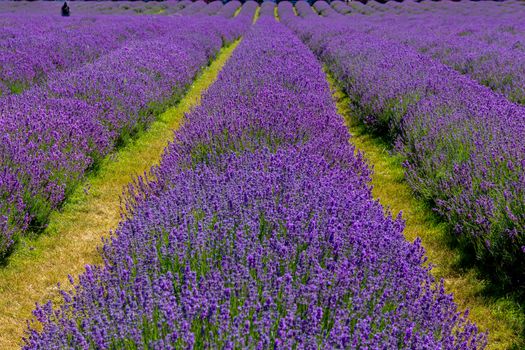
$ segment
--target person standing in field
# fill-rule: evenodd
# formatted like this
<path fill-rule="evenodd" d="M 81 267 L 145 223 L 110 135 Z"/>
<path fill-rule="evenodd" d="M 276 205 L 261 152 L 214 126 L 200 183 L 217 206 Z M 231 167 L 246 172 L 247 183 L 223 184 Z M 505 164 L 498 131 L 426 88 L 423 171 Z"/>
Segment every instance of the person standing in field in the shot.
<path fill-rule="evenodd" d="M 62 16 L 66 17 L 69 16 L 70 16 L 70 9 L 67 3 L 67 0 L 63 5 L 61 9 Z"/>

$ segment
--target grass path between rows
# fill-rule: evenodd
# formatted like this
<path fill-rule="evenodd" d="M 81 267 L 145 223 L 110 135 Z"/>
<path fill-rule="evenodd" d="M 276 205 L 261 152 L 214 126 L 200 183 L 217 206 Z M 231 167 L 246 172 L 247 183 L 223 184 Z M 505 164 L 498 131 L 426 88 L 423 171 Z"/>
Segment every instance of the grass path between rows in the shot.
<path fill-rule="evenodd" d="M 484 296 L 485 282 L 477 278 L 475 271 L 462 269 L 458 264 L 461 255 L 447 244 L 447 228 L 423 202 L 417 199 L 404 179 L 404 171 L 401 158 L 393 154 L 388 146 L 383 141 L 367 132 L 360 122 L 350 112 L 350 99 L 339 87 L 332 76 L 325 70 L 339 114 L 343 116 L 351 135 L 350 142 L 362 153 L 374 171 L 372 178 L 373 195 L 380 200 L 381 204 L 395 216 L 401 211 L 406 224 L 404 234 L 409 241 L 414 241 L 417 237 L 421 239 L 430 263 L 434 265 L 433 272 L 435 278 L 444 278 L 446 290 L 454 295 L 454 299 L 461 310 L 469 309 L 470 319 L 476 323 L 481 330 L 489 332 L 489 340 L 488 349 L 525 349 L 525 339 L 524 334 L 525 322 L 523 314 L 518 305 L 508 299 Z"/>
<path fill-rule="evenodd" d="M 26 320 L 30 318 L 36 302 L 43 302 L 50 299 L 60 301 L 57 283 L 67 286 L 67 275 L 76 276 L 84 271 L 85 265 L 102 263 L 97 249 L 110 231 L 115 229 L 120 219 L 120 204 L 121 196 L 127 184 L 159 162 L 164 149 L 173 138 L 173 130 L 178 128 L 183 120 L 184 114 L 200 103 L 201 94 L 216 80 L 218 74 L 240 41 L 239 40 L 220 51 L 214 61 L 202 71 L 179 103 L 165 112 L 152 124 L 150 128 L 117 152 L 105 159 L 96 174 L 91 174 L 67 201 L 62 209 L 52 214 L 48 228 L 37 239 L 24 239 L 9 261 L 8 265 L 0 268 L 0 349 L 5 350 L 18 348 L 25 330 Z"/>

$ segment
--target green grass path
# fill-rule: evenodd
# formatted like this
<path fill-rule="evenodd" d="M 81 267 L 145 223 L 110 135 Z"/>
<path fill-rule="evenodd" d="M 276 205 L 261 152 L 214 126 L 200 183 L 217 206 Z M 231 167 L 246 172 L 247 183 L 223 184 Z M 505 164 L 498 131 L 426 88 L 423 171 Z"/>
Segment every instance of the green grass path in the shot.
<path fill-rule="evenodd" d="M 127 184 L 159 162 L 164 149 L 173 138 L 173 130 L 178 128 L 183 120 L 184 114 L 200 103 L 201 94 L 211 85 L 239 42 L 238 41 L 221 50 L 211 65 L 205 68 L 178 104 L 165 112 L 148 129 L 117 152 L 105 159 L 96 174 L 91 174 L 67 201 L 62 209 L 52 214 L 48 228 L 37 239 L 24 239 L 10 259 L 7 266 L 0 268 L 0 350 L 14 349 L 19 346 L 25 327 L 25 321 L 30 318 L 36 302 L 43 302 L 50 299 L 59 301 L 57 283 L 67 286 L 67 274 L 75 276 L 83 272 L 85 264 L 96 264 L 102 262 L 97 250 L 101 243 L 101 238 L 107 236 L 110 231 L 116 228 L 120 218 L 120 198 Z"/>
<path fill-rule="evenodd" d="M 489 331 L 489 349 L 525 349 L 524 336 L 523 332 L 525 324 L 523 313 L 515 303 L 503 298 L 492 298 L 484 295 L 485 282 L 477 278 L 475 271 L 462 269 L 459 266 L 460 256 L 458 252 L 450 248 L 447 243 L 447 228 L 423 202 L 417 199 L 404 179 L 404 173 L 400 157 L 392 154 L 390 147 L 381 140 L 373 136 L 365 130 L 360 122 L 353 117 L 349 109 L 350 99 L 337 85 L 331 75 L 327 73 L 327 78 L 330 84 L 339 114 L 343 116 L 352 136 L 350 140 L 358 150 L 362 152 L 374 171 L 372 178 L 373 192 L 374 197 L 379 199 L 382 204 L 396 216 L 401 211 L 406 224 L 405 235 L 410 242 L 420 236 L 430 262 L 434 266 L 433 273 L 435 277 L 444 279 L 446 290 L 454 294 L 455 301 L 461 310 L 470 309 L 470 319 L 477 323 L 480 329 Z"/>

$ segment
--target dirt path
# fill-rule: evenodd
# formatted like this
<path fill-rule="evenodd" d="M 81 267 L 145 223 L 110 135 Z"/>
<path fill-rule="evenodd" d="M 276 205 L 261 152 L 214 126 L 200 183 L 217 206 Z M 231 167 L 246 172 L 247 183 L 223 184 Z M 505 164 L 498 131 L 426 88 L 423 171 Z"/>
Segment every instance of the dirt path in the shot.
<path fill-rule="evenodd" d="M 67 275 L 76 276 L 84 271 L 84 265 L 102 262 L 97 251 L 103 237 L 116 227 L 120 219 L 120 198 L 126 185 L 137 175 L 143 174 L 159 161 L 164 149 L 173 137 L 173 130 L 179 127 L 186 112 L 200 103 L 201 94 L 211 85 L 239 42 L 222 49 L 214 61 L 197 78 L 185 96 L 178 104 L 167 111 L 145 132 L 126 146 L 103 161 L 98 172 L 92 175 L 80 186 L 66 203 L 61 211 L 52 214 L 49 226 L 43 234 L 33 240 L 25 239 L 10 259 L 8 265 L 0 268 L 0 350 L 18 348 L 25 328 L 26 320 L 30 318 L 36 302 L 43 302 L 50 299 L 59 300 L 57 282 L 67 286 Z"/>

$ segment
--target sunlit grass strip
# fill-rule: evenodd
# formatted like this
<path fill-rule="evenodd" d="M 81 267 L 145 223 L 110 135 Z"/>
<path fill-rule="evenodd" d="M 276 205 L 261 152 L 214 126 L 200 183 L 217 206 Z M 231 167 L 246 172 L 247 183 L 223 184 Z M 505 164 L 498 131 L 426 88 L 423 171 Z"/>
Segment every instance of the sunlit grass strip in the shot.
<path fill-rule="evenodd" d="M 88 177 L 77 189 L 64 206 L 63 210 L 52 214 L 48 228 L 38 239 L 25 238 L 10 259 L 8 266 L 0 269 L 0 323 L 2 331 L 0 335 L 0 349 L 17 348 L 22 336 L 26 319 L 30 318 L 35 303 L 50 299 L 59 300 L 57 282 L 67 286 L 67 274 L 77 275 L 83 271 L 86 264 L 101 263 L 97 249 L 103 236 L 116 227 L 120 219 L 120 197 L 126 185 L 132 181 L 135 176 L 142 174 L 158 162 L 164 149 L 173 137 L 173 130 L 179 127 L 185 114 L 200 103 L 201 94 L 214 82 L 218 74 L 239 43 L 239 40 L 220 51 L 214 61 L 197 78 L 179 103 L 162 114 L 150 128 L 119 151 L 103 160 L 98 172 Z"/>
<path fill-rule="evenodd" d="M 255 24 L 257 21 L 259 17 L 260 13 L 261 6 L 260 8 L 260 6 L 256 6 L 258 7 L 256 8 L 252 24 Z"/>
<path fill-rule="evenodd" d="M 235 12 L 233 16 L 233 18 L 237 17 L 237 15 L 241 12 L 242 8 L 242 5 L 238 7 Z"/>
<path fill-rule="evenodd" d="M 333 76 L 325 69 L 339 113 L 344 117 L 351 135 L 351 141 L 358 150 L 362 152 L 374 170 L 372 177 L 373 195 L 380 200 L 381 204 L 396 216 L 401 212 L 406 223 L 404 233 L 408 240 L 412 241 L 419 237 L 425 249 L 430 262 L 434 267 L 432 271 L 436 278 L 444 278 L 447 291 L 454 294 L 454 299 L 460 308 L 470 310 L 470 319 L 476 323 L 482 331 L 489 331 L 489 340 L 488 349 L 520 349 L 525 346 L 523 337 L 525 321 L 523 314 L 517 304 L 507 299 L 486 298 L 482 295 L 486 282 L 477 278 L 474 270 L 461 270 L 458 266 L 460 254 L 447 246 L 447 228 L 422 201 L 417 200 L 404 178 L 404 170 L 401 157 L 393 153 L 388 145 L 378 137 L 371 135 L 351 112 L 349 98 L 339 86 Z"/>

